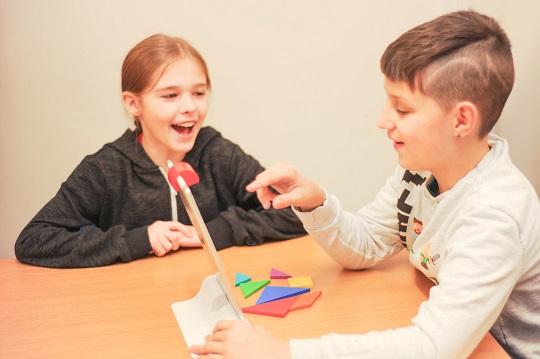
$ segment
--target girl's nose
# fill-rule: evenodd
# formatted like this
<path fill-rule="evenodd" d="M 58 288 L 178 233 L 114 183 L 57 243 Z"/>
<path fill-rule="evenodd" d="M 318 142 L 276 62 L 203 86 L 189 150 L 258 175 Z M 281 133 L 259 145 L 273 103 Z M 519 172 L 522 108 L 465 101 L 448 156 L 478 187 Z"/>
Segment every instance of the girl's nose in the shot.
<path fill-rule="evenodd" d="M 180 99 L 179 108 L 179 112 L 182 113 L 189 113 L 194 111 L 196 107 L 195 104 L 194 100 L 191 95 L 192 94 L 183 94 Z"/>

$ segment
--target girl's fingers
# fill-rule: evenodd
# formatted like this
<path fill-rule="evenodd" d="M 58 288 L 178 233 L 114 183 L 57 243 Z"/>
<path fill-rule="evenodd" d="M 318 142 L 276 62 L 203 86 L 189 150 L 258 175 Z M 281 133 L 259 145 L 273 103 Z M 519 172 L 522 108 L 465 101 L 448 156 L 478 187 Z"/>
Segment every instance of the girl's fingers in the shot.
<path fill-rule="evenodd" d="M 162 235 L 164 236 L 160 239 L 160 243 L 165 252 L 164 254 L 170 252 L 173 247 L 173 245 L 169 239 L 165 237 L 167 236 L 166 235 Z"/>
<path fill-rule="evenodd" d="M 152 246 L 154 254 L 159 257 L 160 257 L 166 254 L 167 252 L 158 239 Z"/>
<path fill-rule="evenodd" d="M 180 239 L 180 246 L 183 247 L 191 247 L 193 248 L 198 247 L 202 247 L 202 244 L 198 237 L 184 237 Z"/>
<path fill-rule="evenodd" d="M 180 237 L 181 237 L 180 233 L 173 231 L 167 231 L 165 234 L 166 239 L 168 240 L 171 245 L 171 250 L 177 251 L 180 246 Z"/>

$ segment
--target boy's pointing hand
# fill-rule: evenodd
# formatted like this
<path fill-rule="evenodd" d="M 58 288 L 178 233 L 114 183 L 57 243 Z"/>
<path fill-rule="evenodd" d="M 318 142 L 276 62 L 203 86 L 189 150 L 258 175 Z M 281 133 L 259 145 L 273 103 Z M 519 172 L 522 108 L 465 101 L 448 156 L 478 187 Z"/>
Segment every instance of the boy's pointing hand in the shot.
<path fill-rule="evenodd" d="M 308 212 L 324 203 L 326 196 L 325 191 L 317 184 L 301 174 L 291 166 L 286 164 L 276 164 L 256 176 L 255 180 L 246 186 L 246 190 L 252 192 L 257 192 L 257 196 L 263 207 L 267 209 L 271 207 L 278 209 L 293 206 L 298 210 Z"/>

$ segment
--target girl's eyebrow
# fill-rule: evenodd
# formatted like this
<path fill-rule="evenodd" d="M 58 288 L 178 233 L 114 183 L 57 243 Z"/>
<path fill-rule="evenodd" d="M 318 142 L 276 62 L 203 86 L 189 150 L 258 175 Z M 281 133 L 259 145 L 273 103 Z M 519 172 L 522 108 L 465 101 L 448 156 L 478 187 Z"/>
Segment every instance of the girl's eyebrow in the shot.
<path fill-rule="evenodd" d="M 172 90 L 177 90 L 181 88 L 180 86 L 171 85 L 169 86 L 163 87 L 154 89 L 153 91 L 158 92 Z M 205 83 L 197 83 L 193 85 L 192 84 L 191 88 L 198 88 L 196 89 L 203 88 L 207 88 L 207 84 Z"/>

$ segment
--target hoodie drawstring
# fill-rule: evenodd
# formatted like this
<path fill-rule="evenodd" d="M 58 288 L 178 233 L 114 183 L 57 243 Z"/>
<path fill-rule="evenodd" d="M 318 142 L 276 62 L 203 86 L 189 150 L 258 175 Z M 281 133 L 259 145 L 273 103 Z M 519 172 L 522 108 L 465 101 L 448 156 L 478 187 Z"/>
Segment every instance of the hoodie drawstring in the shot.
<path fill-rule="evenodd" d="M 171 207 L 171 216 L 172 220 L 177 222 L 178 220 L 177 204 L 176 199 L 176 192 L 172 186 L 169 182 L 166 171 L 163 168 L 159 167 L 160 171 L 164 177 L 169 188 Z"/>

